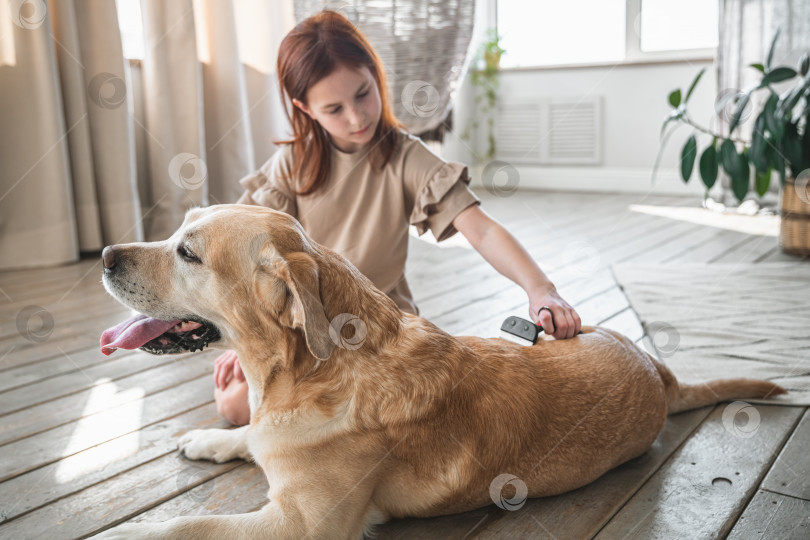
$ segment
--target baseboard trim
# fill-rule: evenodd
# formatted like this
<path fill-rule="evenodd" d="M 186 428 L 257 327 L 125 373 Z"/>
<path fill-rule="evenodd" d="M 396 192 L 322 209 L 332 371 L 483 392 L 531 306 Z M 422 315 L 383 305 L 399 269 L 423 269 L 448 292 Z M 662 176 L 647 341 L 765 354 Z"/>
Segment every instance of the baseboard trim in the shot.
<path fill-rule="evenodd" d="M 514 165 L 518 173 L 517 189 L 571 191 L 641 193 L 648 193 L 672 195 L 704 195 L 706 190 L 696 170 L 687 185 L 683 182 L 677 170 L 659 170 L 654 185 L 651 179 L 652 174 L 650 169 L 595 167 L 550 167 Z M 470 166 L 471 187 L 487 188 L 482 179 L 484 165 Z M 507 179 L 506 172 L 495 176 L 495 185 L 505 186 Z M 488 181 L 488 186 L 492 188 L 492 181 Z"/>

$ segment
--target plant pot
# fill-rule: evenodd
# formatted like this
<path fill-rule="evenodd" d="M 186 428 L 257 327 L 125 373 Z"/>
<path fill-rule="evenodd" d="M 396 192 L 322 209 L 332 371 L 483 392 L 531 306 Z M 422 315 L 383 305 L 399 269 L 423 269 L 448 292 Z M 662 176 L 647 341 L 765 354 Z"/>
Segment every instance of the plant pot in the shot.
<path fill-rule="evenodd" d="M 484 51 L 484 57 L 486 68 L 492 70 L 496 70 L 498 69 L 501 56 L 501 52 L 497 51 Z"/>
<path fill-rule="evenodd" d="M 797 185 L 794 178 L 788 177 L 781 191 L 781 219 L 779 239 L 779 244 L 784 252 L 793 255 L 804 257 L 810 256 L 810 190 L 806 181 Z"/>

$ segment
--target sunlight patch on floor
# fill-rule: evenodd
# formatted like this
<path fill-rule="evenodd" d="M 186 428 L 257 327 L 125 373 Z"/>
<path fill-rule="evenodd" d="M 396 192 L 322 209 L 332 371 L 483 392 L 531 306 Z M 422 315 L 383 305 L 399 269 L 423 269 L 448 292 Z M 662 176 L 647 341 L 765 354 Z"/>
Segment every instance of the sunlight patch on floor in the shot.
<path fill-rule="evenodd" d="M 68 455 L 80 452 L 68 460 L 61 460 L 55 474 L 56 480 L 61 483 L 68 482 L 138 451 L 139 443 L 137 437 L 120 437 L 90 451 L 81 452 L 88 447 L 93 447 L 112 436 L 140 429 L 142 414 L 144 390 L 139 387 L 123 389 L 114 383 L 103 381 L 93 388 L 84 409 L 82 416 L 72 434 L 68 445 L 63 454 Z M 119 407 L 112 406 L 123 402 Z M 97 414 L 92 413 L 96 411 L 104 411 Z"/>
<path fill-rule="evenodd" d="M 753 235 L 777 237 L 779 233 L 780 217 L 776 215 L 746 215 L 716 212 L 705 208 L 640 205 L 633 204 L 628 207 L 632 211 L 674 219 Z"/>

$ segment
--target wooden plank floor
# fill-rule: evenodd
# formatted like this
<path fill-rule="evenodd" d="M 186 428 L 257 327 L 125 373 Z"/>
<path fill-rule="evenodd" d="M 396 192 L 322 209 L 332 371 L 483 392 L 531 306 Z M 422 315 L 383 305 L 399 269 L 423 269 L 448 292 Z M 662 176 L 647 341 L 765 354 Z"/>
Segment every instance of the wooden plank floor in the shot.
<path fill-rule="evenodd" d="M 264 505 L 266 482 L 258 468 L 239 461 L 219 465 L 185 460 L 175 450 L 177 438 L 188 429 L 225 426 L 213 404 L 212 366 L 218 350 L 163 358 L 138 351 L 120 351 L 108 359 L 97 349 L 101 332 L 130 314 L 103 291 L 97 255 L 65 267 L 0 273 L 0 538 L 82 538 L 124 521 L 163 520 L 178 515 L 248 512 Z M 760 419 L 756 437 L 739 437 L 724 426 L 725 404 L 672 416 L 650 451 L 583 488 L 557 497 L 529 500 L 517 511 L 500 510 L 495 504 L 468 513 L 423 520 L 395 520 L 378 528 L 378 538 L 806 538 L 810 537 L 810 414 L 805 407 L 756 406 Z M 566 300 L 575 305 L 585 323 L 613 327 L 640 343 L 643 337 L 640 323 L 613 279 L 610 265 L 624 262 L 675 264 L 686 262 L 733 263 L 805 262 L 781 253 L 774 238 L 775 218 L 724 216 L 700 209 L 700 199 L 685 197 L 523 191 L 501 199 L 481 190 L 483 208 L 511 231 L 551 277 Z M 406 273 L 422 315 L 454 335 L 496 336 L 500 323 L 507 314 L 528 315 L 524 291 L 490 267 L 459 235 L 438 245 L 428 236 L 412 239 Z"/>

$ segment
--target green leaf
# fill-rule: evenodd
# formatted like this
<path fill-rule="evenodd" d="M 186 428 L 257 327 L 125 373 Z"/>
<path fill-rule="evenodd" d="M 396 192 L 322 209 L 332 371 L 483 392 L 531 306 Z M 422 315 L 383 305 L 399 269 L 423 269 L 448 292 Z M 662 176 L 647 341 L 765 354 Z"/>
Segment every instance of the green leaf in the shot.
<path fill-rule="evenodd" d="M 700 80 L 706 69 L 707 68 L 702 68 L 693 81 L 690 86 L 688 90 L 685 98 L 683 103 L 687 103 L 695 88 L 699 80 Z"/>
<path fill-rule="evenodd" d="M 672 107 L 677 109 L 681 103 L 681 89 L 677 89 L 669 94 L 668 100 Z"/>
<path fill-rule="evenodd" d="M 764 106 L 762 114 L 765 118 L 765 128 L 770 132 L 775 135 L 777 131 L 775 116 L 775 112 L 778 102 L 778 96 L 774 92 L 769 98 Z"/>
<path fill-rule="evenodd" d="M 804 109 L 800 115 L 798 116 L 803 117 L 801 116 L 806 117 L 805 124 L 806 125 L 810 125 L 810 92 L 809 90 L 807 94 L 805 97 L 806 101 L 806 105 Z"/>
<path fill-rule="evenodd" d="M 779 120 L 785 120 L 789 121 L 793 110 L 805 91 L 804 86 L 797 86 L 786 93 L 785 98 L 780 98 L 775 113 L 775 118 Z"/>
<path fill-rule="evenodd" d="M 802 76 L 805 76 L 810 68 L 810 53 L 805 52 L 799 62 L 799 71 Z"/>
<path fill-rule="evenodd" d="M 699 171 L 703 182 L 707 189 L 711 189 L 715 183 L 718 175 L 718 166 L 717 151 L 714 142 L 706 149 L 701 156 L 699 163 Z"/>
<path fill-rule="evenodd" d="M 755 64 L 751 64 L 750 67 L 757 69 L 759 71 L 764 74 L 765 72 L 765 68 L 762 64 L 756 63 Z"/>
<path fill-rule="evenodd" d="M 692 173 L 697 152 L 697 143 L 695 135 L 689 137 L 682 150 L 681 161 L 681 174 L 685 183 L 688 183 Z"/>
<path fill-rule="evenodd" d="M 729 139 L 725 139 L 721 144 L 720 149 L 720 160 L 724 169 L 729 175 L 733 174 L 733 170 L 735 169 L 737 162 L 736 155 L 737 157 L 737 152 L 733 142 Z"/>
<path fill-rule="evenodd" d="M 737 163 L 731 179 L 732 186 L 732 190 L 739 203 L 743 201 L 750 187 L 750 169 L 747 157 L 743 154 L 737 154 Z"/>
<path fill-rule="evenodd" d="M 767 58 L 766 63 L 767 68 L 770 69 L 772 62 L 775 50 L 775 46 L 781 31 L 781 27 L 776 29 L 776 31 L 772 40 Z"/>
<path fill-rule="evenodd" d="M 752 135 L 749 158 L 758 172 L 763 172 L 769 168 L 767 157 L 765 153 L 765 146 L 770 143 L 767 139 L 768 134 L 764 130 L 765 122 L 765 118 L 764 114 L 760 114 L 756 120 Z"/>
<path fill-rule="evenodd" d="M 801 169 L 802 170 L 810 168 L 810 99 L 809 97 L 807 112 L 805 115 L 804 133 L 801 142 L 803 161 Z"/>
<path fill-rule="evenodd" d="M 750 171 L 747 157 L 743 154 L 738 153 L 733 143 L 730 139 L 726 139 L 721 145 L 721 161 L 724 169 L 731 177 L 732 190 L 739 201 L 742 202 L 749 189 L 750 179 Z"/>
<path fill-rule="evenodd" d="M 777 67 L 777 68 L 767 73 L 763 78 L 760 84 L 760 87 L 790 79 L 796 76 L 796 71 L 788 67 Z"/>
<path fill-rule="evenodd" d="M 755 188 L 758 195 L 760 197 L 764 196 L 767 192 L 769 188 L 772 174 L 772 169 L 768 168 L 765 172 L 756 172 L 755 179 Z"/>
<path fill-rule="evenodd" d="M 776 113 L 779 100 L 778 96 L 774 93 L 767 101 L 763 110 L 763 114 L 765 114 L 765 126 L 767 131 L 771 133 L 772 137 L 772 142 L 777 143 L 782 139 L 787 121 L 784 117 L 779 117 Z"/>
<path fill-rule="evenodd" d="M 750 99 L 753 88 L 743 93 L 737 102 L 737 108 L 730 122 L 729 131 L 729 135 L 735 130 L 739 123 L 741 119 L 745 109 Z"/>
<path fill-rule="evenodd" d="M 781 143 L 782 153 L 788 164 L 794 177 L 801 172 L 802 156 L 802 150 L 797 123 L 787 123 L 784 135 Z"/>

